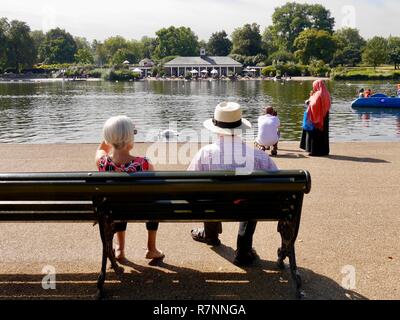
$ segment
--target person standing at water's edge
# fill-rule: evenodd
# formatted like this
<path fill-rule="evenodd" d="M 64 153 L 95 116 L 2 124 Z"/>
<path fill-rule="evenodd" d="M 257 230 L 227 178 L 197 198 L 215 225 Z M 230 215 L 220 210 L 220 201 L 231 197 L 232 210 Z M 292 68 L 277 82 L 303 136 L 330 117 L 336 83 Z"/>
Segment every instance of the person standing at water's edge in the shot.
<path fill-rule="evenodd" d="M 99 172 L 117 172 L 134 173 L 142 171 L 153 171 L 154 169 L 147 158 L 134 156 L 129 153 L 133 149 L 134 143 L 134 136 L 137 132 L 131 119 L 125 116 L 118 116 L 107 119 L 103 129 L 104 140 L 98 148 L 95 159 Z M 146 255 L 146 259 L 160 259 L 164 258 L 164 254 L 156 248 L 156 235 L 158 227 L 158 222 L 146 223 L 148 234 L 148 249 Z M 125 238 L 127 222 L 114 223 L 114 231 L 117 236 L 117 245 L 115 249 L 115 255 L 117 260 L 122 261 L 125 259 Z"/>
<path fill-rule="evenodd" d="M 326 87 L 325 83 L 321 80 L 318 80 L 313 83 L 313 89 L 311 97 L 307 102 L 308 105 L 307 110 L 307 119 L 312 122 L 313 128 L 308 130 L 304 129 L 303 130 L 300 146 L 300 148 L 308 152 L 310 156 L 328 156 L 330 152 L 329 139 L 329 114 L 331 106 L 331 97 L 329 92 Z"/>

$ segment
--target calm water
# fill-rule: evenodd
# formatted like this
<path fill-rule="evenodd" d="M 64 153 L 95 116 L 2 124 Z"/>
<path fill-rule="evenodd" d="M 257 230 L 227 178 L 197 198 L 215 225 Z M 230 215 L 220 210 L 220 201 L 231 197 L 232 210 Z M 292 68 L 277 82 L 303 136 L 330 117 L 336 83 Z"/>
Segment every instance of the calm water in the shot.
<path fill-rule="evenodd" d="M 217 103 L 227 100 L 237 101 L 243 106 L 244 116 L 256 125 L 262 106 L 270 104 L 278 110 L 282 125 L 282 139 L 293 141 L 300 139 L 304 103 L 311 89 L 311 82 L 288 82 L 284 84 L 270 81 L 259 81 L 217 82 L 152 81 L 148 82 L 119 83 L 101 82 L 13 83 L 0 83 L 0 143 L 94 143 L 99 141 L 103 123 L 109 117 L 123 113 L 133 118 L 139 130 L 138 141 L 153 141 L 158 139 L 157 134 L 175 123 L 178 131 L 189 129 L 180 139 L 197 138 L 196 132 L 200 131 L 203 121 L 211 116 Z M 375 111 L 371 110 L 362 113 L 351 109 L 351 103 L 360 87 L 369 87 L 376 91 L 393 95 L 395 91 L 395 83 L 379 83 L 329 82 L 329 88 L 332 94 L 333 102 L 331 113 L 331 140 L 336 141 L 389 141 L 400 140 L 400 110 Z"/>

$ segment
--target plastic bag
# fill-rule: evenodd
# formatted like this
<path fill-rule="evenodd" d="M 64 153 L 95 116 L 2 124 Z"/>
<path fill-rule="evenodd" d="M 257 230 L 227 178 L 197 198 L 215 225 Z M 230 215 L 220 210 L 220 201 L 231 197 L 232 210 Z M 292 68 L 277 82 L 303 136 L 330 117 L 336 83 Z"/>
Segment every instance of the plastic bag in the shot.
<path fill-rule="evenodd" d="M 303 120 L 303 124 L 302 126 L 305 131 L 312 131 L 314 130 L 314 126 L 312 122 L 308 119 L 308 109 L 306 109 L 306 112 L 305 110 Z"/>

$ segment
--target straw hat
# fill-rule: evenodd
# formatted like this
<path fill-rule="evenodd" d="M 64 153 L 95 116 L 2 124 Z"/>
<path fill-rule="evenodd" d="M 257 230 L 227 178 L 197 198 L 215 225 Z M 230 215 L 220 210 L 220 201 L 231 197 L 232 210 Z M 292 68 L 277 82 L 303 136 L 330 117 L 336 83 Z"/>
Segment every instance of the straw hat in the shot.
<path fill-rule="evenodd" d="M 242 130 L 250 129 L 252 126 L 250 122 L 242 117 L 242 114 L 240 104 L 233 102 L 224 102 L 217 105 L 215 109 L 214 118 L 206 120 L 203 125 L 207 129 L 212 132 L 223 135 L 236 135 Z"/>

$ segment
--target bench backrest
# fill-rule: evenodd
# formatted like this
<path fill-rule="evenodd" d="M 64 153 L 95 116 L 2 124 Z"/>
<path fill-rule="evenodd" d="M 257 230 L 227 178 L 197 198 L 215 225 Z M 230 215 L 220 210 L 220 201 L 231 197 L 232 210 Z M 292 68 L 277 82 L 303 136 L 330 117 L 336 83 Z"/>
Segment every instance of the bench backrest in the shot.
<path fill-rule="evenodd" d="M 83 173 L 42 173 L 0 174 L 0 221 L 96 221 L 93 208 L 99 201 L 103 201 L 116 221 L 166 221 L 170 222 L 193 221 L 207 221 L 280 220 L 300 213 L 304 194 L 311 191 L 311 177 L 307 171 L 299 170 L 297 171 L 257 172 L 247 175 L 238 175 L 232 172 L 147 172 L 132 174 L 87 172 Z"/>

